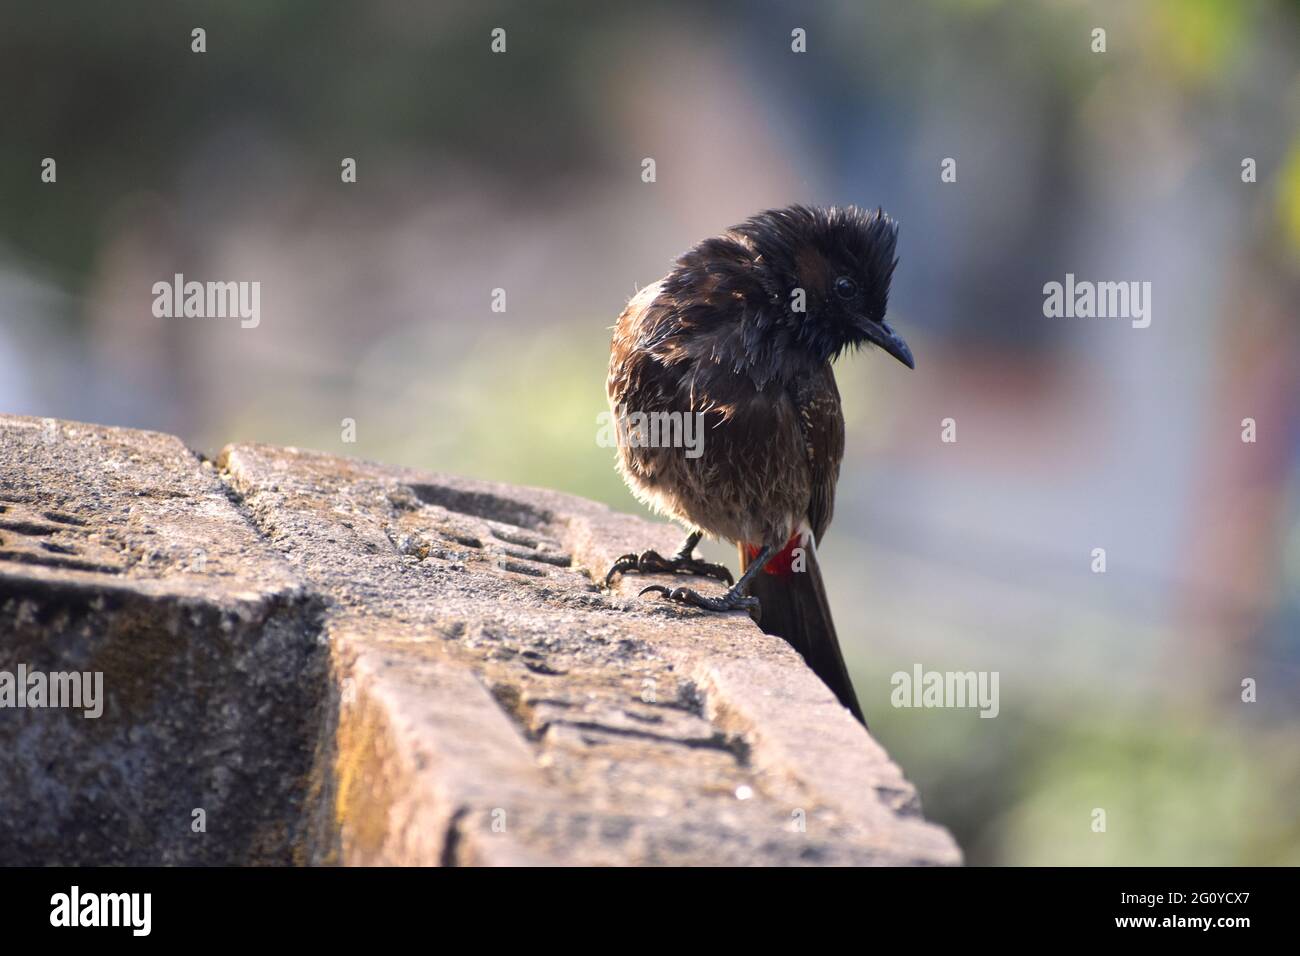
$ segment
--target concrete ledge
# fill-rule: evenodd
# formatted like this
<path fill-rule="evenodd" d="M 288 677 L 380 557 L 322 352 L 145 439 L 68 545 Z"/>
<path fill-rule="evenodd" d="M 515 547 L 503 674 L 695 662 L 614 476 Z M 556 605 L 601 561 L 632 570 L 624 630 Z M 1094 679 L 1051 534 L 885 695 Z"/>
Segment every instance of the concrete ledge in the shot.
<path fill-rule="evenodd" d="M 107 705 L 97 722 L 54 710 L 0 711 L 0 770 L 19 785 L 0 795 L 0 862 L 68 862 L 223 861 L 449 865 L 580 864 L 957 864 L 961 856 L 947 832 L 922 819 L 915 791 L 887 756 L 782 641 L 763 634 L 742 614 L 719 618 L 634 598 L 640 577 L 607 593 L 591 582 L 620 552 L 676 545 L 677 532 L 556 492 L 474 481 L 288 448 L 235 445 L 207 464 L 167 436 L 0 416 L 0 502 L 22 516 L 8 532 L 0 512 L 0 672 L 23 662 L 52 669 L 88 668 L 124 642 L 152 653 L 125 653 L 105 676 Z M 86 567 L 44 561 L 39 513 L 65 511 L 84 520 L 89 532 L 48 532 Z M 207 833 L 191 833 L 188 805 L 212 804 Z M 139 606 L 128 615 L 106 597 L 121 591 Z M 205 553 L 199 568 L 183 557 L 196 546 Z M 136 796 L 116 805 L 107 796 L 124 788 Z M 107 752 L 94 741 L 106 736 L 120 741 Z M 117 774 L 101 791 L 87 780 Z"/>
<path fill-rule="evenodd" d="M 210 465 L 205 467 L 176 438 L 152 433 L 0 417 L 0 672 L 102 673 L 102 716 L 88 720 L 83 709 L 0 706 L 0 864 L 293 862 L 304 859 L 303 801 L 327 684 L 327 650 L 318 640 L 324 606 L 235 509 Z"/>

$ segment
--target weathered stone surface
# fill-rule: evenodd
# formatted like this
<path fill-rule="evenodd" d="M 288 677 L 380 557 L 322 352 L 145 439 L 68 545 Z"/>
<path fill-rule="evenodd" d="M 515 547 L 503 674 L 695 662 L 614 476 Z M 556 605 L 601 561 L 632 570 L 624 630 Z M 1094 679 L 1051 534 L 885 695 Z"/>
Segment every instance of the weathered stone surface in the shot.
<path fill-rule="evenodd" d="M 325 695 L 327 654 L 317 639 L 322 606 L 233 506 L 213 472 L 172 436 L 46 420 L 0 417 L 0 672 L 102 672 L 103 715 L 89 720 L 82 710 L 0 707 L 0 863 L 290 862 L 303 856 L 304 796 Z M 207 832 L 193 832 L 196 808 L 205 812 Z"/>
<path fill-rule="evenodd" d="M 634 597 L 654 577 L 630 577 L 608 593 L 591 582 L 619 553 L 676 546 L 676 531 L 554 492 L 478 482 L 287 448 L 231 445 L 212 467 L 165 435 L 0 417 L 0 668 L 103 669 L 108 702 L 98 721 L 57 711 L 0 711 L 0 806 L 0 862 L 286 861 L 358 864 L 952 864 L 961 858 L 948 833 L 922 819 L 913 787 L 785 643 L 762 633 L 742 614 L 719 617 Z M 207 808 L 208 833 L 189 832 L 193 807 Z"/>
<path fill-rule="evenodd" d="M 914 791 L 897 768 L 783 641 L 763 634 L 742 614 L 719 617 L 634 597 L 646 578 L 630 578 L 608 594 L 591 583 L 620 553 L 653 545 L 666 552 L 677 544 L 677 532 L 562 494 L 448 477 L 290 449 L 233 445 L 218 463 L 250 517 L 297 571 L 335 602 L 328 628 L 343 687 L 338 718 L 340 778 L 338 855 L 346 862 L 526 862 L 668 864 L 957 863 L 960 855 L 946 832 L 922 820 Z"/>

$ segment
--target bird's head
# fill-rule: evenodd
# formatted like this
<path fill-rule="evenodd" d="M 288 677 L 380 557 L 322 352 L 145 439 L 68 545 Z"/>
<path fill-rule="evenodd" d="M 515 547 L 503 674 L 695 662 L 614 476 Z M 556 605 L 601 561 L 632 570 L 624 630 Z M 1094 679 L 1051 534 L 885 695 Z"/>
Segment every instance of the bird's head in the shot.
<path fill-rule="evenodd" d="M 778 316 L 772 328 L 822 361 L 833 359 L 846 349 L 875 344 L 911 369 L 915 366 L 910 348 L 884 320 L 890 283 L 896 263 L 897 224 L 881 211 L 868 212 L 853 206 L 824 209 L 796 205 L 759 213 L 728 231 L 752 250 L 752 266 Z"/>

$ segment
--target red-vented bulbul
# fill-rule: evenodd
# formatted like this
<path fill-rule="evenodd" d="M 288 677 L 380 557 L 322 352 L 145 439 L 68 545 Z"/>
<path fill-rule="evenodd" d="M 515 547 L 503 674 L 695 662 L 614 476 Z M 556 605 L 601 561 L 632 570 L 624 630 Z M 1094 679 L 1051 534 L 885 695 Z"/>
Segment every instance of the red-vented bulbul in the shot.
<path fill-rule="evenodd" d="M 865 723 L 842 657 L 817 562 L 816 549 L 831 521 L 836 483 L 844 448 L 844 422 L 831 362 L 846 349 L 875 344 L 912 369 L 910 347 L 884 322 L 898 227 L 884 214 L 850 207 L 822 209 L 796 205 L 759 214 L 684 253 L 668 276 L 637 293 L 620 316 L 613 336 L 607 391 L 617 428 L 618 467 L 637 499 L 688 527 L 686 542 L 672 559 L 651 551 L 620 557 L 605 579 L 632 570 L 703 574 L 733 581 L 726 568 L 697 560 L 692 553 L 704 533 L 738 543 L 743 576 L 721 596 L 705 596 L 689 588 L 648 587 L 670 599 L 710 611 L 755 610 L 763 630 L 788 640 L 856 718 Z M 702 445 L 693 450 L 647 439 L 646 420 L 664 413 L 700 417 Z"/>

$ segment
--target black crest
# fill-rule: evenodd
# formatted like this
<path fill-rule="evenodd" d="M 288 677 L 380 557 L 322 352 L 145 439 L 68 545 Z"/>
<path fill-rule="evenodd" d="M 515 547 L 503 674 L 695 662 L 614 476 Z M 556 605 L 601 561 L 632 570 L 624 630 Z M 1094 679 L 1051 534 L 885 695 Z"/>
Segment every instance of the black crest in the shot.
<path fill-rule="evenodd" d="M 665 279 L 665 300 L 683 327 L 730 328 L 735 337 L 717 345 L 716 358 L 738 372 L 746 372 L 761 388 L 770 380 L 803 374 L 802 369 L 834 359 L 845 349 L 883 341 L 890 282 L 896 264 L 897 224 L 880 210 L 866 211 L 854 206 L 822 208 L 797 205 L 761 212 L 717 236 L 702 241 L 678 259 L 677 268 Z"/>

